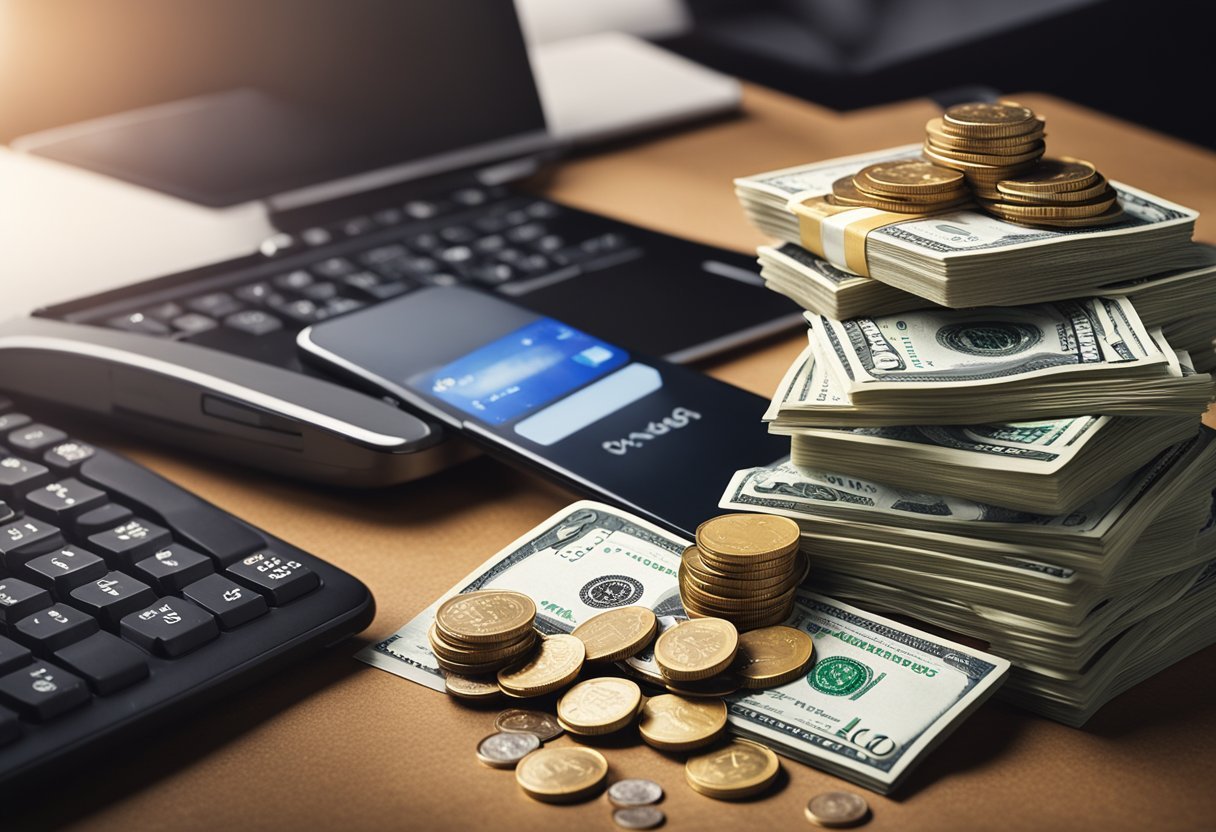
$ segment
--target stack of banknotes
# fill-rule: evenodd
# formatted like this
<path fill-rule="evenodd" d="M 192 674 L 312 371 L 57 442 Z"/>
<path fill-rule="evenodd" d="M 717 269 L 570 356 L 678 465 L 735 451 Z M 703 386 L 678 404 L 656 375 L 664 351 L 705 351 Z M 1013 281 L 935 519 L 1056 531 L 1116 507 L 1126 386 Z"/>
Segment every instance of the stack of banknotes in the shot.
<path fill-rule="evenodd" d="M 982 642 L 1014 665 L 1002 696 L 1067 724 L 1082 725 L 1106 700 L 1216 639 L 1216 442 L 1199 421 L 1214 392 L 1210 369 L 1216 369 L 1216 249 L 1189 241 L 1196 212 L 1115 182 L 1126 219 L 1113 225 L 1062 231 L 1018 226 L 965 208 L 895 221 L 876 216 L 863 235 L 866 276 L 810 250 L 803 243 L 825 246 L 832 229 L 807 224 L 798 207 L 830 190 L 831 182 L 877 161 L 915 155 L 916 148 L 898 148 L 737 179 L 736 190 L 749 219 L 781 242 L 758 250 L 766 284 L 807 308 L 808 344 L 782 379 L 764 418 L 772 432 L 791 436 L 791 458 L 785 464 L 739 471 L 722 496 L 721 508 L 784 514 L 801 524 L 814 589 L 874 611 L 897 611 Z"/>

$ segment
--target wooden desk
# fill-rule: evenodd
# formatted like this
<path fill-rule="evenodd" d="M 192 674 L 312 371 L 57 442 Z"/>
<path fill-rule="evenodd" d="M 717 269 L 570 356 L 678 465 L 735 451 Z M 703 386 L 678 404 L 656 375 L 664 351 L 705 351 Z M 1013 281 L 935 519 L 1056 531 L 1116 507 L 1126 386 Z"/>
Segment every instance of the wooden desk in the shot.
<path fill-rule="evenodd" d="M 310 487 L 110 437 L 117 447 L 241 516 L 353 572 L 372 587 L 380 608 L 366 634 L 138 744 L 111 769 L 48 785 L 49 805 L 33 815 L 0 814 L 5 829 L 71 824 L 92 830 L 365 829 L 614 829 L 604 799 L 573 807 L 548 807 L 522 796 L 509 772 L 486 769 L 474 760 L 474 744 L 492 730 L 493 710 L 472 709 L 350 658 L 357 647 L 390 634 L 492 552 L 573 498 L 557 488 L 482 458 L 422 482 L 369 495 Z M 808 829 L 802 807 L 813 794 L 841 787 L 865 794 L 874 811 L 867 829 L 1193 829 L 1209 826 L 1216 811 L 1212 744 L 1216 737 L 1216 650 L 1205 650 L 1112 702 L 1083 730 L 1070 729 L 992 701 L 926 760 L 895 800 L 873 795 L 817 770 L 787 761 L 782 785 L 764 800 L 735 805 L 702 798 L 683 785 L 682 764 L 632 740 L 607 748 L 613 777 L 648 776 L 665 786 L 668 829 Z M 923 122 L 937 110 L 920 100 L 844 116 L 757 88 L 748 88 L 744 117 L 626 145 L 564 165 L 538 187 L 557 199 L 678 234 L 748 250 L 763 239 L 745 223 L 729 183 L 737 175 L 918 140 Z M 1051 150 L 1092 159 L 1107 174 L 1203 211 L 1198 237 L 1216 241 L 1216 155 L 1054 99 L 1030 94 L 1020 98 L 1048 117 Z M 758 349 L 743 351 L 709 368 L 715 375 L 767 396 L 805 339 L 793 335 Z"/>

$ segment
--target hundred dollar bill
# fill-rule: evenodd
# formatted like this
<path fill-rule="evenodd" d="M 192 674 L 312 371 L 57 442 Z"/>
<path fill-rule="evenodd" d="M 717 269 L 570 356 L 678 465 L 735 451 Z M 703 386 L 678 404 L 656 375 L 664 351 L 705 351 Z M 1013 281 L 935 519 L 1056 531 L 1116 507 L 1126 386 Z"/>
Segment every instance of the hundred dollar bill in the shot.
<path fill-rule="evenodd" d="M 813 638 L 815 662 L 808 673 L 781 687 L 729 698 L 728 719 L 737 734 L 760 740 L 781 753 L 883 793 L 894 790 L 919 759 L 935 747 L 999 686 L 1011 664 L 1005 659 L 931 635 L 809 591 L 799 591 L 788 625 L 805 631 Z"/>
<path fill-rule="evenodd" d="M 760 738 L 777 751 L 883 792 L 893 788 L 914 765 L 996 689 L 1010 665 L 1006 661 L 808 592 L 802 592 L 788 623 L 812 635 L 817 659 L 806 676 L 771 691 L 739 693 L 728 700 L 730 724 L 737 733 Z M 359 659 L 436 690 L 443 690 L 443 675 L 427 643 L 426 632 L 440 603 L 457 593 L 488 588 L 512 589 L 527 594 L 537 602 L 536 628 L 548 633 L 568 632 L 588 618 L 607 609 L 634 604 L 649 607 L 666 620 L 684 618 L 678 587 L 679 557 L 689 542 L 617 509 L 584 500 L 568 506 L 494 555 L 392 636 L 359 652 Z"/>

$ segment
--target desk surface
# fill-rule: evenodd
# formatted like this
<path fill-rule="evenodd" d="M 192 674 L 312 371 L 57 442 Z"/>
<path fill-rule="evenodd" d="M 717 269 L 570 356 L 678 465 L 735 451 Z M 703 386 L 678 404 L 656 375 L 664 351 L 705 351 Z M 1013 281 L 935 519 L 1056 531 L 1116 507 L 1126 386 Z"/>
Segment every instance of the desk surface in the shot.
<path fill-rule="evenodd" d="M 350 658 L 360 645 L 390 634 L 491 553 L 572 499 L 572 494 L 482 458 L 422 482 L 367 495 L 310 487 L 111 437 L 97 436 L 231 511 L 354 573 L 368 584 L 380 605 L 373 625 L 360 636 L 131 748 L 120 766 L 53 786 L 58 799 L 34 816 L 5 818 L 6 829 L 72 823 L 88 829 L 435 829 L 614 828 L 604 799 L 568 808 L 540 805 L 521 795 L 510 772 L 485 769 L 474 759 L 474 744 L 491 730 L 495 709 L 473 709 Z M 1112 702 L 1083 731 L 1067 728 L 991 701 L 925 761 L 896 799 L 873 795 L 817 770 L 787 761 L 782 784 L 766 799 L 737 805 L 708 800 L 685 787 L 681 763 L 630 740 L 606 748 L 614 778 L 639 775 L 662 783 L 669 829 L 810 828 L 801 812 L 810 795 L 839 787 L 861 792 L 874 809 L 867 829 L 1088 828 L 1201 828 L 1216 811 L 1214 739 L 1216 735 L 1216 649 L 1205 650 Z M 749 250 L 762 239 L 743 219 L 728 183 L 733 176 L 918 140 L 923 122 L 937 112 L 931 102 L 915 101 L 843 115 L 760 89 L 748 88 L 744 117 L 624 145 L 566 163 L 536 186 L 557 199 L 698 240 Z M 1105 173 L 1202 211 L 1197 238 L 1216 242 L 1216 155 L 1055 99 L 1030 94 L 1021 98 L 1047 117 L 1052 151 L 1092 159 Z M 710 373 L 767 396 L 804 341 L 793 335 L 716 362 Z"/>

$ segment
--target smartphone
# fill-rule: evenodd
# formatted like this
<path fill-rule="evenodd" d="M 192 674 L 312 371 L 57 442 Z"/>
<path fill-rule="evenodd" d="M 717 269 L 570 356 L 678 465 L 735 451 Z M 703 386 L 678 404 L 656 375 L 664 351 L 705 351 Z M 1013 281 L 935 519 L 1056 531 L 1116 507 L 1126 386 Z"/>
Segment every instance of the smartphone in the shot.
<path fill-rule="evenodd" d="M 575 490 L 618 505 L 689 536 L 699 523 L 716 514 L 718 501 L 732 474 L 740 468 L 768 464 L 788 455 L 788 438 L 770 435 L 761 420 L 767 400 L 682 366 L 638 355 L 557 320 L 525 310 L 495 296 L 460 287 L 427 288 L 301 331 L 297 339 L 304 360 L 440 421 L 508 461 L 529 465 Z"/>

